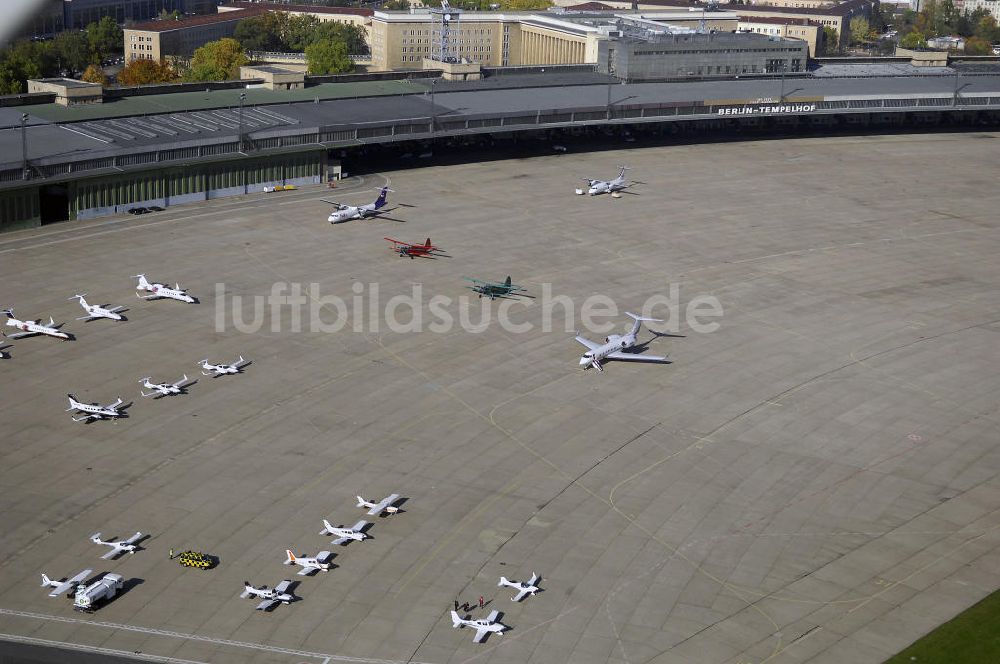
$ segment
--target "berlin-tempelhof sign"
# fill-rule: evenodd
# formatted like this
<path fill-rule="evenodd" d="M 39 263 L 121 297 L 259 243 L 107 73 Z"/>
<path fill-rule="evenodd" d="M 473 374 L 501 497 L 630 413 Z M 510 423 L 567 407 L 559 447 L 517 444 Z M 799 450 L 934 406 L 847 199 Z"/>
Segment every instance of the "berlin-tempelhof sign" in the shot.
<path fill-rule="evenodd" d="M 713 106 L 724 106 L 716 111 L 718 115 L 770 115 L 804 113 L 816 111 L 818 99 L 797 100 L 793 102 L 786 100 L 779 102 L 771 98 L 760 98 L 751 101 L 739 100 L 715 100 L 707 103 Z"/>

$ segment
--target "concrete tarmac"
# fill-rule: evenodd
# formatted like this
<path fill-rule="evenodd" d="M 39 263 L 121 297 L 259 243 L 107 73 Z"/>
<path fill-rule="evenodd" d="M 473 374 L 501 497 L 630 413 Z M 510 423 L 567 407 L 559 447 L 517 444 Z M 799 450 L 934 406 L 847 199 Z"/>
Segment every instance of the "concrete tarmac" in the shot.
<path fill-rule="evenodd" d="M 178 207 L 154 215 L 58 225 L 0 236 L 0 303 L 26 318 L 55 317 L 76 340 L 29 338 L 9 342 L 10 359 L 0 360 L 0 511 L 0 638 L 189 662 L 424 662 L 651 663 L 878 662 L 1000 586 L 1000 466 L 997 362 L 1000 354 L 998 133 L 811 139 L 648 148 L 408 170 L 361 177 L 331 191 L 317 187 Z M 670 365 L 608 362 L 603 373 L 580 370 L 575 331 L 599 341 L 659 295 L 649 314 L 672 321 L 639 334 L 649 353 L 670 356 Z M 131 588 L 90 616 L 39 588 L 40 572 L 57 578 L 86 569 L 124 574 Z M 379 498 L 393 491 L 406 497 L 402 513 L 372 520 L 371 539 L 340 548 L 319 534 L 324 518 L 341 525 L 366 517 L 353 497 Z M 448 619 L 455 601 L 477 603 L 480 595 L 511 629 L 478 645 Z M 327 224 L 328 198 L 367 203 L 383 182 L 391 182 L 392 220 Z M 65 410 L 68 391 L 87 401 L 133 401 L 120 421 L 76 424 Z M 298 601 L 264 614 L 239 596 L 243 582 L 271 585 L 295 579 Z M 621 162 L 640 183 L 622 198 L 574 196 L 582 177 L 611 178 Z M 189 288 L 200 304 L 136 300 L 130 274 Z M 483 302 L 464 286 L 463 276 L 500 280 L 509 275 L 533 297 Z M 138 530 L 150 535 L 138 553 L 107 562 L 87 536 L 125 537 Z M 92 302 L 128 305 L 127 322 L 76 321 L 78 291 Z M 308 578 L 283 565 L 285 548 L 307 556 L 330 549 L 335 569 Z M 416 242 L 430 237 L 447 256 L 410 260 L 388 252 L 385 235 Z M 183 396 L 140 398 L 139 378 L 173 382 L 185 374 L 197 380 Z M 181 568 L 169 549 L 197 549 L 221 558 L 213 571 Z M 539 573 L 544 591 L 515 605 L 499 576 L 522 580 Z M 240 376 L 202 377 L 197 361 L 230 362 L 241 354 L 252 362 Z M 698 297 L 718 299 L 722 316 L 693 321 L 686 306 Z M 419 322 L 395 295 L 418 298 Z"/>

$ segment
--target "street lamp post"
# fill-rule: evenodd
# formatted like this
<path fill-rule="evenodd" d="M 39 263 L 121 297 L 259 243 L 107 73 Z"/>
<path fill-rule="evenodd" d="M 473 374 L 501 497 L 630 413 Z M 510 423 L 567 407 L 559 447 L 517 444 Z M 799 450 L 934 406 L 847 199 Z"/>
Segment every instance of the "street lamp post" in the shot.
<path fill-rule="evenodd" d="M 30 172 L 28 167 L 27 150 L 26 128 L 27 122 L 29 117 L 27 113 L 22 113 L 21 120 L 22 155 L 22 179 L 27 181 L 30 177 Z"/>
<path fill-rule="evenodd" d="M 781 89 L 779 99 L 779 103 L 783 103 L 785 99 L 785 73 L 787 69 L 787 64 L 784 62 L 782 62 L 781 67 Z"/>
<path fill-rule="evenodd" d="M 246 97 L 246 93 L 241 93 L 239 96 L 239 110 L 238 133 L 238 152 L 243 153 L 244 151 L 244 142 L 243 119 L 243 107 Z"/>
<path fill-rule="evenodd" d="M 434 78 L 431 82 L 431 103 L 432 107 L 431 112 L 431 119 L 430 132 L 432 136 L 435 133 L 436 127 L 436 113 L 435 90 L 435 86 L 441 79 Z"/>

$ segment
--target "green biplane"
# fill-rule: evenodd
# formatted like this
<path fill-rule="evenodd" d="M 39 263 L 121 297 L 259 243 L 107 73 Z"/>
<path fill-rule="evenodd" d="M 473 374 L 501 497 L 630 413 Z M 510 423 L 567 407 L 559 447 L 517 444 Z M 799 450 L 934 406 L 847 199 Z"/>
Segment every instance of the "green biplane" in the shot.
<path fill-rule="evenodd" d="M 520 292 L 528 292 L 525 288 L 519 286 L 511 283 L 511 277 L 509 275 L 504 282 L 492 282 L 466 277 L 463 279 L 472 282 L 472 286 L 465 286 L 478 294 L 480 298 L 485 295 L 492 300 L 498 297 L 503 297 Z"/>

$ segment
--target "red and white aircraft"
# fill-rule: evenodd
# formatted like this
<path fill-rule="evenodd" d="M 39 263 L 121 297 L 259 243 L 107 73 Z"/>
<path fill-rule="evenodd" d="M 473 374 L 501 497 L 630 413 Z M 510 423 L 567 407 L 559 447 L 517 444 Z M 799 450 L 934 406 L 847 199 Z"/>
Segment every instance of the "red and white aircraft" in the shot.
<path fill-rule="evenodd" d="M 393 244 L 391 249 L 401 257 L 409 257 L 412 259 L 418 256 L 433 258 L 436 252 L 440 251 L 440 248 L 433 245 L 429 236 L 423 245 L 404 242 L 388 237 L 383 238 Z"/>
<path fill-rule="evenodd" d="M 160 283 L 150 283 L 146 278 L 144 274 L 139 274 L 132 277 L 139 280 L 135 290 L 142 290 L 151 293 L 151 295 L 141 296 L 137 293 L 137 297 L 144 299 L 167 298 L 189 303 L 195 303 L 195 299 L 177 284 L 172 289 Z"/>
<path fill-rule="evenodd" d="M 0 313 L 5 313 L 8 318 L 6 325 L 9 327 L 14 327 L 22 331 L 12 334 L 3 334 L 8 338 L 13 339 L 40 334 L 68 340 L 71 336 L 64 332 L 59 331 L 57 325 L 51 317 L 48 325 L 41 324 L 40 319 L 36 321 L 23 321 L 16 318 L 13 314 L 13 308 L 3 310 Z"/>

